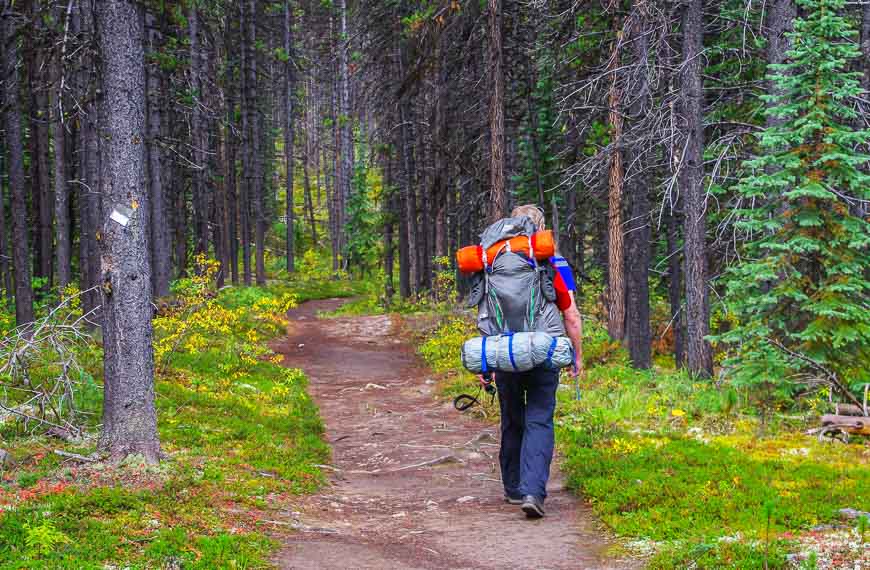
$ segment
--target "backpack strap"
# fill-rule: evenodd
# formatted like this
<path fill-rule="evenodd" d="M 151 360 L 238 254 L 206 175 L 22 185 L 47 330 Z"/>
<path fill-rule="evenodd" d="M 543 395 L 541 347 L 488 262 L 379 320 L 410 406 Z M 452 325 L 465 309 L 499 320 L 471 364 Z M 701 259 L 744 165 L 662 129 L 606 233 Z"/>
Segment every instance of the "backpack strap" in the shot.
<path fill-rule="evenodd" d="M 557 337 L 553 336 L 547 355 L 546 361 L 548 366 L 552 366 L 552 357 L 555 351 L 557 344 Z"/>
<path fill-rule="evenodd" d="M 487 336 L 482 336 L 482 361 L 481 370 L 482 374 L 486 374 L 488 371 L 487 363 L 486 348 L 486 344 Z"/>
<path fill-rule="evenodd" d="M 518 369 L 514 357 L 513 350 L 514 332 L 509 332 L 504 334 L 504 336 L 508 336 L 508 351 L 510 362 L 514 370 L 517 371 Z"/>

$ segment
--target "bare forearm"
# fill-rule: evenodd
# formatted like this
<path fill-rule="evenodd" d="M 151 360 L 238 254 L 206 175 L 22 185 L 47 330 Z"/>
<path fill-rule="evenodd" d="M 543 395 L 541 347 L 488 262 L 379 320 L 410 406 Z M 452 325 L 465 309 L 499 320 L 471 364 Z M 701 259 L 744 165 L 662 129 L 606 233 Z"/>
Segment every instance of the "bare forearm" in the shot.
<path fill-rule="evenodd" d="M 582 321 L 578 313 L 575 319 L 566 319 L 565 326 L 567 335 L 571 341 L 574 348 L 576 362 L 578 368 L 583 369 L 582 332 Z"/>

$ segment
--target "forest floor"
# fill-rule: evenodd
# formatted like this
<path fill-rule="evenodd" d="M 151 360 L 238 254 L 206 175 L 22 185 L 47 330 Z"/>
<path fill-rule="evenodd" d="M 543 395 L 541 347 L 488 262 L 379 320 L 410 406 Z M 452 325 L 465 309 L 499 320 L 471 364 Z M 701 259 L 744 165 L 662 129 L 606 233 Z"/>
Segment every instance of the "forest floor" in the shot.
<path fill-rule="evenodd" d="M 505 504 L 499 478 L 497 427 L 457 412 L 450 403 L 437 398 L 434 378 L 401 334 L 395 317 L 384 315 L 320 319 L 317 315 L 337 309 L 344 300 L 308 301 L 290 312 L 289 336 L 271 347 L 284 356 L 283 365 L 301 368 L 309 378 L 309 392 L 319 406 L 333 454 L 330 484 L 315 495 L 299 497 L 284 515 L 299 532 L 289 537 L 273 560 L 280 568 L 574 568 L 635 568 L 639 561 L 610 556 L 622 550 L 603 533 L 590 509 L 564 488 L 562 476 L 556 470 L 548 488 L 547 517 L 539 521 L 528 521 L 518 507 Z"/>

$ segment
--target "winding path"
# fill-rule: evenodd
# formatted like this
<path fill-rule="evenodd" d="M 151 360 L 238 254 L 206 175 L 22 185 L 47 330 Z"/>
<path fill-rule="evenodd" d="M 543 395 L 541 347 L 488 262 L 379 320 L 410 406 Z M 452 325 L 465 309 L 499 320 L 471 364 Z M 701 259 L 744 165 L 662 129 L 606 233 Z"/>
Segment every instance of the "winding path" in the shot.
<path fill-rule="evenodd" d="M 284 356 L 284 365 L 302 368 L 310 379 L 309 391 L 319 406 L 333 454 L 331 483 L 319 495 L 301 498 L 285 516 L 299 532 L 292 534 L 273 561 L 285 569 L 443 569 L 583 569 L 634 568 L 635 561 L 607 559 L 608 542 L 596 528 L 591 511 L 563 487 L 558 472 L 550 484 L 546 519 L 528 521 L 518 507 L 503 504 L 497 463 L 498 444 L 496 427 L 463 415 L 434 397 L 435 383 L 412 349 L 399 335 L 390 316 L 317 319 L 317 312 L 336 309 L 342 300 L 306 302 L 290 313 L 289 337 L 272 347 Z"/>

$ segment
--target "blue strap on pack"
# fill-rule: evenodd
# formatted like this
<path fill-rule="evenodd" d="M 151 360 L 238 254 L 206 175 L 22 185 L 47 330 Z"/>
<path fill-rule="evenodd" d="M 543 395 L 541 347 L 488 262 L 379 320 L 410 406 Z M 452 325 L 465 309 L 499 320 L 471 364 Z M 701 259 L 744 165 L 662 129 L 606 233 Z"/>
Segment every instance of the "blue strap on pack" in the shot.
<path fill-rule="evenodd" d="M 515 362 L 513 351 L 513 346 L 514 334 L 511 332 L 509 332 L 504 335 L 509 337 L 509 342 L 508 346 L 509 358 L 512 366 L 515 371 L 519 370 L 518 369 Z"/>
<path fill-rule="evenodd" d="M 550 262 L 561 278 L 567 290 L 572 291 L 576 291 L 576 284 L 574 279 L 573 272 L 570 265 L 564 257 L 555 256 L 550 258 Z"/>
<path fill-rule="evenodd" d="M 557 344 L 557 337 L 553 337 L 549 348 L 546 360 L 548 366 L 552 366 L 552 357 L 555 351 Z"/>
<path fill-rule="evenodd" d="M 481 372 L 485 374 L 488 371 L 487 368 L 486 343 L 487 337 L 483 335 L 482 340 L 482 365 Z"/>

